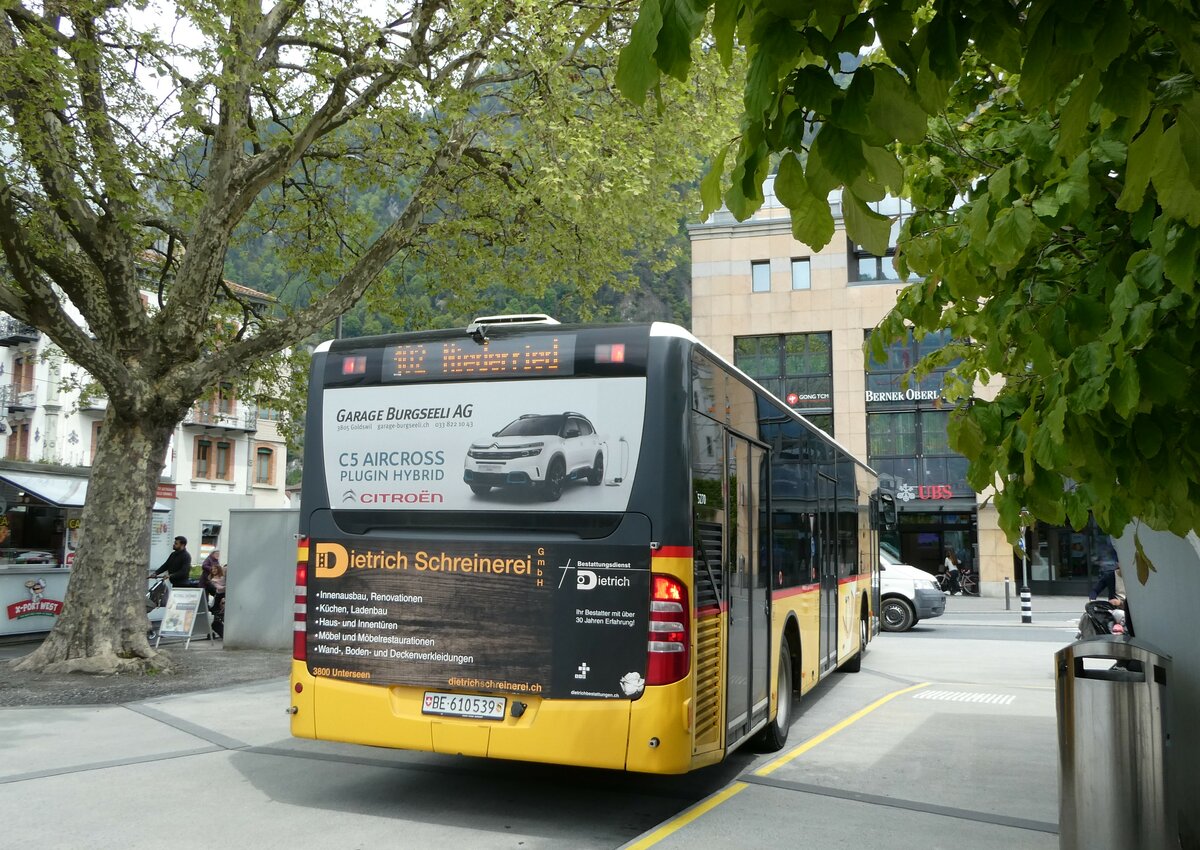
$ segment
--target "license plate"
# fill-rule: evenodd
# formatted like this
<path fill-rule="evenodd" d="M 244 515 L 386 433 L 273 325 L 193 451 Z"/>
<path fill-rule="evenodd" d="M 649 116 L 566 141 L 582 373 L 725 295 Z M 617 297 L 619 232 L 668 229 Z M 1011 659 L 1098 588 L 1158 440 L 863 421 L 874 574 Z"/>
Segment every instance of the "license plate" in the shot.
<path fill-rule="evenodd" d="M 431 692 L 426 691 L 424 695 L 422 713 L 429 714 L 470 718 L 500 720 L 505 717 L 506 699 L 502 698 L 472 695 L 462 695 Z"/>
<path fill-rule="evenodd" d="M 479 463 L 478 465 L 480 470 L 492 471 L 496 470 L 500 470 L 502 468 L 502 464 L 496 463 Z"/>

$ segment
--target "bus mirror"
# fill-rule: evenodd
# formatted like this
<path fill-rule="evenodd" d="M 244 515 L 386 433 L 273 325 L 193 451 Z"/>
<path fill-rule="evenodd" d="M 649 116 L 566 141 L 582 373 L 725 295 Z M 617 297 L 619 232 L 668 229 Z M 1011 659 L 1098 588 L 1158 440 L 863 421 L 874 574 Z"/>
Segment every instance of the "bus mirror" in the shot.
<path fill-rule="evenodd" d="M 897 525 L 897 510 L 894 494 L 883 492 L 879 492 L 879 498 L 880 526 L 882 530 L 887 531 L 894 530 Z"/>

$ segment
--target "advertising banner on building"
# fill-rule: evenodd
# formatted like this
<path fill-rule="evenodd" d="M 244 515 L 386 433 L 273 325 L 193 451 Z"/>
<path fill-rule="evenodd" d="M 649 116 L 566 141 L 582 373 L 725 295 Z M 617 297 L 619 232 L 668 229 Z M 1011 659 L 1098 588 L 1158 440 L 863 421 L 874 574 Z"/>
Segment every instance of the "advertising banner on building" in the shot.
<path fill-rule="evenodd" d="M 323 437 L 329 504 L 333 509 L 512 511 L 620 511 L 626 509 L 640 449 L 645 407 L 645 378 L 555 379 L 356 387 L 328 390 L 324 401 Z"/>
<path fill-rule="evenodd" d="M 316 675 L 375 683 L 448 688 L 563 698 L 637 698 L 644 688 L 650 569 L 650 548 L 577 542 L 537 544 L 432 541 L 417 543 L 377 540 L 313 541 L 307 597 L 307 641 L 309 669 Z"/>

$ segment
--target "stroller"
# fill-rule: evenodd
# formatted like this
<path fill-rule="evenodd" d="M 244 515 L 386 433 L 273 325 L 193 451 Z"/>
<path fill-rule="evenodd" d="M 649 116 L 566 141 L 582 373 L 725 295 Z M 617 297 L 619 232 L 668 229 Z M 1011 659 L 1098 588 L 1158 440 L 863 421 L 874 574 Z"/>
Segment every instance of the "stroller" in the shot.
<path fill-rule="evenodd" d="M 151 577 L 148 582 L 148 586 L 145 603 L 148 621 L 147 638 L 152 641 L 156 636 L 165 612 L 165 608 L 170 590 L 170 586 L 165 577 Z"/>
<path fill-rule="evenodd" d="M 1133 635 L 1132 623 L 1123 607 L 1114 606 L 1110 601 L 1096 599 L 1085 604 L 1084 613 L 1080 618 L 1076 640 L 1090 639 L 1102 635 Z"/>

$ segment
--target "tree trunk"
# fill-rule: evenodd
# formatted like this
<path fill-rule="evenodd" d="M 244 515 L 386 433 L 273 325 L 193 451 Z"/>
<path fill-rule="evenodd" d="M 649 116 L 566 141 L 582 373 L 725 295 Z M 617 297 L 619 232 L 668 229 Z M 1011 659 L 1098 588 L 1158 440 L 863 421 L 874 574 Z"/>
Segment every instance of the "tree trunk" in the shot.
<path fill-rule="evenodd" d="M 17 663 L 17 669 L 56 673 L 67 672 L 112 673 L 170 669 L 169 658 L 151 649 L 147 637 L 148 620 L 145 608 L 151 513 L 166 450 L 175 422 L 163 422 L 164 416 L 125 416 L 110 406 L 95 458 L 82 517 L 81 540 L 60 618 L 38 649 Z"/>

